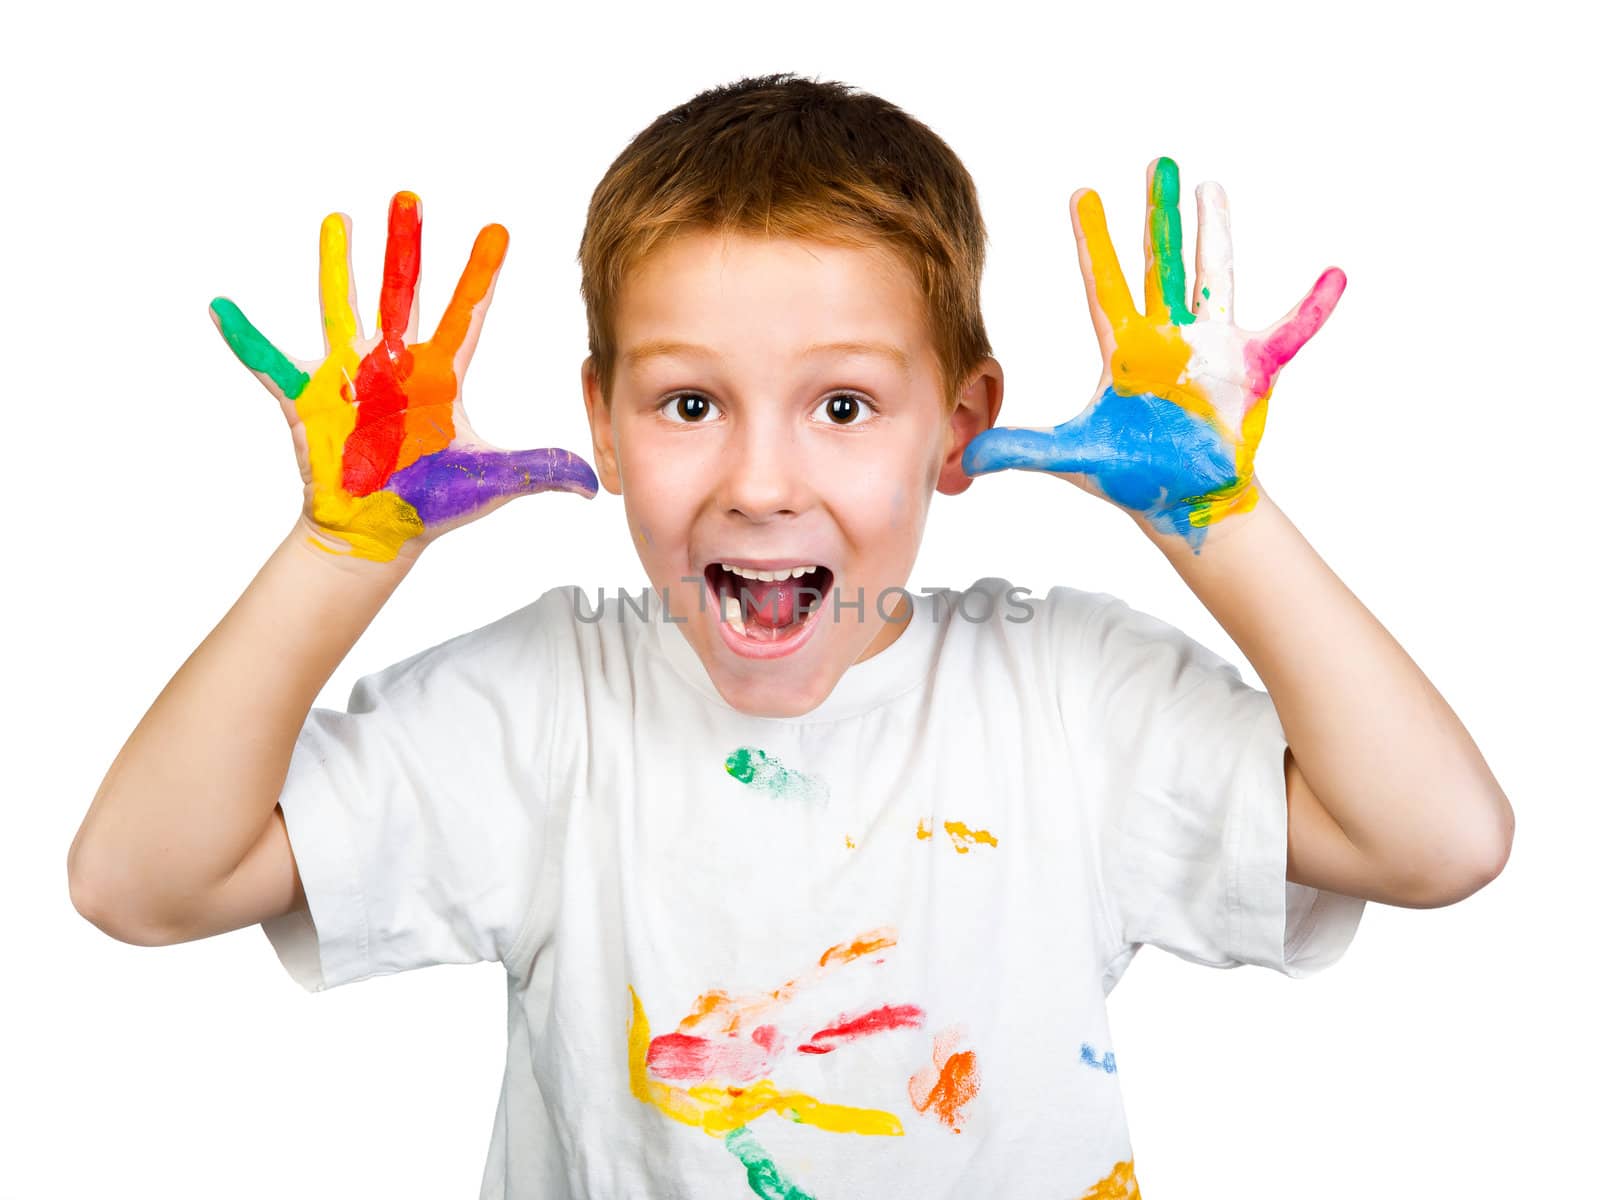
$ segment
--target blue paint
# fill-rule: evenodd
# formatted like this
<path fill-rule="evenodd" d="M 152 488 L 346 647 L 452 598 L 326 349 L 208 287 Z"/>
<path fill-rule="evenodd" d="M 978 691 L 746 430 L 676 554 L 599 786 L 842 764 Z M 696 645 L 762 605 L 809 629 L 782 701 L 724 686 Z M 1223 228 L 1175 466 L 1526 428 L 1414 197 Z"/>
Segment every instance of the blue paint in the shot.
<path fill-rule="evenodd" d="M 1159 532 L 1182 535 L 1198 553 L 1207 527 L 1191 525 L 1190 514 L 1213 494 L 1238 483 L 1233 446 L 1210 424 L 1178 405 L 1150 393 L 1122 395 L 1109 385 L 1091 406 L 1076 417 L 1049 430 L 998 428 L 983 431 L 968 444 L 962 459 L 963 470 L 970 476 L 1011 468 L 1085 474 L 1094 480 L 1112 503 L 1144 515 Z"/>
<path fill-rule="evenodd" d="M 1116 1067 L 1114 1054 L 1107 1050 L 1102 1059 L 1098 1059 L 1091 1045 L 1083 1042 L 1080 1049 L 1080 1062 L 1091 1067 L 1102 1070 L 1109 1075 L 1116 1072 Z"/>

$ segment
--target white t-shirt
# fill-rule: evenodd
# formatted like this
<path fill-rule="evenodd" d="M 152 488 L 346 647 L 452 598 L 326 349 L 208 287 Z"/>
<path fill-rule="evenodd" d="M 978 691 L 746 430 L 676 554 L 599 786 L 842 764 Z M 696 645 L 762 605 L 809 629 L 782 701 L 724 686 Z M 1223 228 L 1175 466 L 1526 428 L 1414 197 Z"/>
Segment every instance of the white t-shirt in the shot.
<path fill-rule="evenodd" d="M 798 718 L 748 717 L 722 702 L 691 647 L 647 588 L 626 599 L 557 587 L 522 609 L 359 680 L 346 713 L 313 709 L 299 738 L 281 800 L 310 909 L 263 925 L 290 975 L 310 991 L 433 964 L 498 960 L 508 972 L 509 1053 L 480 1196 L 490 1198 L 920 1197 L 1133 1195 L 1133 1165 L 1104 999 L 1142 943 L 1218 968 L 1253 963 L 1301 977 L 1337 961 L 1354 935 L 1364 902 L 1286 882 L 1285 737 L 1269 696 L 1183 632 L 1108 595 L 1059 586 L 1038 597 L 990 577 L 957 594 L 915 595 L 909 627 L 881 653 L 850 668 L 820 707 Z"/>

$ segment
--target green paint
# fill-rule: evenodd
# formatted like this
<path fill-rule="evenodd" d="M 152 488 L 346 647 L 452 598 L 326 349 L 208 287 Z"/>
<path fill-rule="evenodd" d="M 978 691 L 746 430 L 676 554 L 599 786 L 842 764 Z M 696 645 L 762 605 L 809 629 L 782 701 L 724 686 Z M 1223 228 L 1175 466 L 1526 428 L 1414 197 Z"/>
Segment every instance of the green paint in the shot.
<path fill-rule="evenodd" d="M 1158 161 L 1153 180 L 1150 214 L 1151 244 L 1163 300 L 1169 310 L 1172 323 L 1178 325 L 1193 323 L 1195 318 L 1185 302 L 1185 274 L 1182 253 L 1181 219 L 1178 207 L 1179 195 L 1179 176 L 1176 162 L 1164 156 Z"/>
<path fill-rule="evenodd" d="M 756 1140 L 747 1125 L 742 1125 L 727 1134 L 724 1139 L 725 1146 L 737 1157 L 746 1168 L 748 1181 L 753 1192 L 765 1200 L 814 1200 L 811 1194 L 785 1179 L 777 1166 Z"/>
<path fill-rule="evenodd" d="M 299 396 L 309 381 L 309 376 L 302 371 L 257 330 L 238 308 L 229 299 L 218 297 L 211 302 L 210 309 L 216 314 L 223 337 L 240 361 L 250 370 L 266 375 L 290 401 Z"/>
<path fill-rule="evenodd" d="M 826 803 L 828 788 L 824 780 L 786 767 L 778 760 L 755 747 L 740 747 L 727 756 L 724 765 L 728 773 L 739 781 L 777 796 L 792 796 L 803 800 Z"/>
<path fill-rule="evenodd" d="M 1209 300 L 1211 294 L 1208 288 L 1202 286 L 1202 294 L 1204 298 Z"/>

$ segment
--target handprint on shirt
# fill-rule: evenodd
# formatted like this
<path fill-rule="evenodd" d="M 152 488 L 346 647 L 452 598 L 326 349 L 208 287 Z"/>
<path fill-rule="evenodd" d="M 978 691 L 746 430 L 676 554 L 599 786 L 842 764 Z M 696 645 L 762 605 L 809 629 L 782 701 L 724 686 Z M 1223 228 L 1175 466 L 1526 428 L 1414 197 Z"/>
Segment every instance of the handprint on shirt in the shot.
<path fill-rule="evenodd" d="M 391 561 L 411 539 L 431 537 L 469 521 L 516 496 L 551 490 L 595 496 L 599 482 L 584 459 L 563 449 L 501 450 L 480 441 L 472 431 L 460 402 L 460 388 L 506 251 L 508 236 L 502 225 L 488 225 L 479 233 L 455 291 L 431 339 L 415 343 L 421 226 L 420 203 L 414 193 L 400 192 L 391 201 L 378 334 L 369 340 L 362 335 L 350 275 L 348 221 L 342 214 L 330 214 L 321 224 L 319 277 L 327 357 L 316 366 L 293 361 L 263 336 L 230 299 L 213 300 L 212 317 L 233 352 L 278 398 L 293 431 L 306 487 L 306 517 L 330 544 L 312 540 L 321 549 L 379 561 Z"/>
<path fill-rule="evenodd" d="M 719 1137 L 745 1167 L 753 1190 L 761 1195 L 806 1200 L 807 1194 L 788 1181 L 756 1140 L 748 1125 L 768 1112 L 831 1132 L 897 1136 L 905 1132 L 899 1117 L 889 1111 L 825 1102 L 804 1092 L 780 1088 L 769 1076 L 786 1055 L 828 1055 L 864 1038 L 898 1029 L 921 1028 L 926 1013 L 912 1004 L 867 1005 L 800 1037 L 784 1033 L 779 1024 L 783 1009 L 799 995 L 854 963 L 883 962 L 882 954 L 896 944 L 896 931 L 883 927 L 827 949 L 809 972 L 774 989 L 736 997 L 718 989 L 701 994 L 675 1031 L 653 1037 L 642 1001 L 630 986 L 632 1012 L 628 1033 L 630 1086 L 635 1097 L 674 1119 Z M 912 1075 L 908 1087 L 913 1104 L 957 1131 L 963 1105 L 975 1095 L 979 1084 L 974 1051 L 955 1052 L 956 1030 L 935 1038 L 934 1064 Z"/>
<path fill-rule="evenodd" d="M 877 929 L 828 949 L 811 971 L 772 990 L 736 997 L 717 989 L 702 994 L 674 1032 L 653 1037 L 642 1002 L 630 986 L 633 1016 L 629 1028 L 630 1085 L 635 1096 L 673 1118 L 721 1136 L 772 1110 L 793 1115 L 793 1119 L 836 1132 L 897 1135 L 904 1132 L 898 1117 L 890 1112 L 826 1103 L 803 1093 L 781 1089 L 766 1076 L 786 1053 L 824 1054 L 851 1040 L 892 1029 L 921 1026 L 924 1012 L 914 1005 L 882 1005 L 847 1016 L 801 1039 L 782 1034 L 775 1021 L 781 1009 L 804 990 L 841 969 L 892 947 L 897 940 L 893 929 Z"/>
<path fill-rule="evenodd" d="M 1097 193 L 1083 188 L 1070 201 L 1084 282 L 1104 361 L 1099 394 L 1087 409 L 1072 419 L 1047 429 L 995 428 L 978 434 L 964 452 L 962 467 L 970 476 L 1014 467 L 1057 474 L 1144 519 L 1158 532 L 1182 536 L 1198 554 L 1208 528 L 1231 514 L 1248 512 L 1259 498 L 1253 465 L 1277 374 L 1328 318 L 1345 286 L 1345 275 L 1335 267 L 1324 272 L 1295 309 L 1269 329 L 1251 334 L 1233 324 L 1231 240 L 1225 194 L 1215 182 L 1198 188 L 1200 230 L 1193 307 L 1186 305 L 1177 165 L 1164 157 L 1151 164 L 1147 173 L 1148 213 L 1145 234 L 1145 313 L 1138 313 L 1106 230 L 1104 210 Z"/>

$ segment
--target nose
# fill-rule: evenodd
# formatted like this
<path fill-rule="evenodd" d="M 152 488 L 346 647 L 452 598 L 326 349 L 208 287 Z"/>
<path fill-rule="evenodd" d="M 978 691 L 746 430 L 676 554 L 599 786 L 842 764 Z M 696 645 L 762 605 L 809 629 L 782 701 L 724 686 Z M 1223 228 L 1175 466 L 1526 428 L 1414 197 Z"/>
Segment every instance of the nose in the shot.
<path fill-rule="evenodd" d="M 793 515 L 802 510 L 808 490 L 807 471 L 800 442 L 782 420 L 770 413 L 764 414 L 746 414 L 740 422 L 735 435 L 727 445 L 727 454 L 721 469 L 721 506 L 726 513 L 738 513 L 753 521 L 763 521 L 776 516 Z"/>

